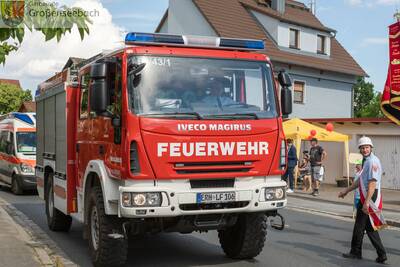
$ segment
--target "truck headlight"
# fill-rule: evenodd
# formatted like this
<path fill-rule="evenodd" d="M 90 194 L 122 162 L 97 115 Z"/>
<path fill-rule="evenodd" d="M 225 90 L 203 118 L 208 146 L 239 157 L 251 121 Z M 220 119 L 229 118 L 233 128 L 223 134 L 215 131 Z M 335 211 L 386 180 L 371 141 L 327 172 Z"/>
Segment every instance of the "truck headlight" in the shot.
<path fill-rule="evenodd" d="M 278 188 L 265 188 L 265 199 L 266 201 L 281 200 L 285 198 L 285 193 L 284 188 L 280 187 L 276 187 Z"/>
<path fill-rule="evenodd" d="M 122 195 L 122 203 L 124 207 L 128 207 L 132 206 L 132 197 L 131 193 L 127 192 L 123 192 Z"/>
<path fill-rule="evenodd" d="M 34 172 L 33 168 L 29 165 L 25 163 L 21 163 L 20 166 L 22 173 L 32 173 Z"/>
<path fill-rule="evenodd" d="M 137 193 L 139 194 L 133 194 L 133 205 L 136 206 L 144 206 L 146 203 L 146 195 L 142 193 Z"/>
<path fill-rule="evenodd" d="M 276 199 L 280 199 L 284 198 L 284 190 L 281 188 L 277 188 L 275 192 L 275 197 Z"/>
<path fill-rule="evenodd" d="M 157 207 L 161 206 L 162 202 L 162 197 L 160 192 L 139 193 L 123 192 L 121 197 L 122 205 L 125 207 Z"/>
<path fill-rule="evenodd" d="M 268 200 L 273 200 L 275 195 L 275 193 L 274 189 L 268 188 L 266 188 L 265 191 L 265 198 L 268 202 Z"/>

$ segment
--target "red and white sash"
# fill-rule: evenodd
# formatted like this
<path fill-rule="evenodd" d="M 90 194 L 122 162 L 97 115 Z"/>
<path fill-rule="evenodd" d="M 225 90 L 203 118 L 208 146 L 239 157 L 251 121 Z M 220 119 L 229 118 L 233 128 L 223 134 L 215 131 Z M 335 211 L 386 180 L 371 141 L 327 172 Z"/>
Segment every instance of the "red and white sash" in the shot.
<path fill-rule="evenodd" d="M 379 188 L 376 200 L 374 201 L 371 199 L 369 203 L 369 216 L 371 224 L 374 230 L 379 230 L 387 226 L 382 211 L 382 200 L 381 191 Z M 360 176 L 359 181 L 360 200 L 363 205 L 364 205 L 366 197 L 367 197 L 367 191 L 361 177 Z"/>

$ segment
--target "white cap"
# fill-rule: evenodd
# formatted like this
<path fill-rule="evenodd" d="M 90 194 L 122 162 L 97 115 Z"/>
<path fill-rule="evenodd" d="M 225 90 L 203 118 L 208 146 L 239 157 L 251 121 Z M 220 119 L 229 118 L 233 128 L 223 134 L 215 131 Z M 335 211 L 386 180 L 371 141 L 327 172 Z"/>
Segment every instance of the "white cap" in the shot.
<path fill-rule="evenodd" d="M 370 145 L 372 148 L 373 146 L 372 140 L 368 137 L 364 136 L 360 138 L 358 142 L 358 146 L 359 148 L 364 145 Z"/>

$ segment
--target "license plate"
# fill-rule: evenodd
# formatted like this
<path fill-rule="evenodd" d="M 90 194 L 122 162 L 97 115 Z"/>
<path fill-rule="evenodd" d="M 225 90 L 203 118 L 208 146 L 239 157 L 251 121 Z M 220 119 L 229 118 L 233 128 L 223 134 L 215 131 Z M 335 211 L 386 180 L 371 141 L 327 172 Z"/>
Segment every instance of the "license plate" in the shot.
<path fill-rule="evenodd" d="M 216 203 L 231 202 L 236 200 L 236 193 L 234 192 L 221 192 L 217 193 L 197 193 L 197 203 Z"/>

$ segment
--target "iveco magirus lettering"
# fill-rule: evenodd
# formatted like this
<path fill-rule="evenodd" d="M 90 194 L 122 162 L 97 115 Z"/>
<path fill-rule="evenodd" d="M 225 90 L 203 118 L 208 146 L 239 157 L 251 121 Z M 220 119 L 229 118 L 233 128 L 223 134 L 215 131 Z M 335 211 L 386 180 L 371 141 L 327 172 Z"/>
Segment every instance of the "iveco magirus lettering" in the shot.
<path fill-rule="evenodd" d="M 143 233 L 174 232 L 186 233 L 218 230 L 220 244 L 227 255 L 234 259 L 247 259 L 255 257 L 261 252 L 264 245 L 268 217 L 280 216 L 278 210 L 286 206 L 285 182 L 280 179 L 285 170 L 287 150 L 282 125 L 282 115 L 290 114 L 291 104 L 290 79 L 286 73 L 280 72 L 278 78 L 282 88 L 279 102 L 271 63 L 268 57 L 253 51 L 264 48 L 263 41 L 208 37 L 131 33 L 126 36 L 125 47 L 108 53 L 99 54 L 75 64 L 67 64 L 63 70 L 40 85 L 36 94 L 37 112 L 37 160 L 35 169 L 39 196 L 45 200 L 48 226 L 52 231 L 69 231 L 73 217 L 83 223 L 84 235 L 87 239 L 94 266 L 124 265 L 128 252 L 128 239 Z"/>

